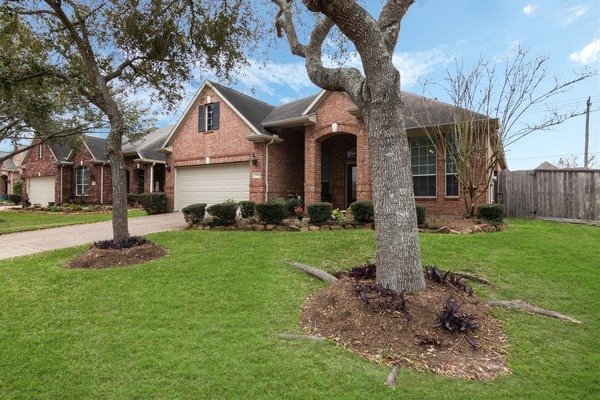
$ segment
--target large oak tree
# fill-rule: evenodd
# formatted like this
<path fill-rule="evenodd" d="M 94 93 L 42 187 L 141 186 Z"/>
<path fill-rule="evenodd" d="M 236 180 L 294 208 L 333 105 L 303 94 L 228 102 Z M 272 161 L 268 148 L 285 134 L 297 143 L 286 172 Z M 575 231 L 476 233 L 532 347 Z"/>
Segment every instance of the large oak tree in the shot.
<path fill-rule="evenodd" d="M 48 50 L 48 63 L 44 73 L 58 80 L 83 99 L 102 112 L 108 121 L 107 153 L 113 174 L 113 239 L 117 241 L 128 237 L 126 186 L 126 170 L 121 148 L 122 140 L 127 128 L 126 112 L 127 104 L 118 99 L 141 93 L 168 106 L 179 100 L 184 92 L 184 84 L 189 80 L 195 67 L 211 69 L 217 76 L 228 77 L 230 71 L 245 60 L 243 51 L 257 32 L 251 26 L 255 17 L 250 3 L 239 0 L 226 1 L 157 0 L 2 0 L 1 13 L 21 19 Z"/>
<path fill-rule="evenodd" d="M 293 0 L 271 0 L 280 8 L 276 20 L 279 35 L 285 33 L 292 53 L 305 59 L 306 70 L 312 82 L 325 90 L 345 92 L 354 101 L 364 120 L 368 134 L 368 139 L 377 242 L 376 262 L 378 283 L 395 290 L 418 291 L 425 286 L 421 264 L 408 141 L 404 122 L 402 97 L 400 89 L 400 73 L 391 61 L 399 37 L 401 21 L 414 0 L 390 0 L 384 3 L 378 18 L 373 17 L 356 0 L 302 0 L 303 5 L 315 15 L 315 23 L 305 44 L 301 42 L 296 25 Z M 341 67 L 330 68 L 324 65 L 323 46 L 335 26 L 354 45 L 362 64 L 362 72 L 355 68 Z"/>

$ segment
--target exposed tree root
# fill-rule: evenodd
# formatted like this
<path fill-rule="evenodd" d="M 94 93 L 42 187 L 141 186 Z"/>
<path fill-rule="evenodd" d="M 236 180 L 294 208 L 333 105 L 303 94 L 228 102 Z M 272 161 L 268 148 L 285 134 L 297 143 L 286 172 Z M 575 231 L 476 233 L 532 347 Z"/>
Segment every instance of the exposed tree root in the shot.
<path fill-rule="evenodd" d="M 553 311 L 544 309 L 530 304 L 522 300 L 499 300 L 495 301 L 489 301 L 486 303 L 492 307 L 497 307 L 516 308 L 520 309 L 525 310 L 532 313 L 550 317 L 568 321 L 573 323 L 582 324 L 583 322 L 567 315 L 563 314 Z"/>
<path fill-rule="evenodd" d="M 464 278 L 468 280 L 475 281 L 479 283 L 496 287 L 498 287 L 497 285 L 483 278 L 478 277 L 470 274 L 458 272 L 453 272 L 454 275 L 460 277 Z"/>
<path fill-rule="evenodd" d="M 336 277 L 326 272 L 304 264 L 298 262 L 292 261 L 288 261 L 287 264 L 292 266 L 323 281 L 330 283 L 338 280 Z"/>
<path fill-rule="evenodd" d="M 285 339 L 298 340 L 318 341 L 322 341 L 326 340 L 326 338 L 322 336 L 314 335 L 292 334 L 286 333 L 282 333 L 278 334 L 275 334 L 275 336 L 281 338 Z"/>
<path fill-rule="evenodd" d="M 392 369 L 385 382 L 385 385 L 392 387 L 396 386 L 398 372 L 399 370 L 399 364 L 395 364 Z"/>

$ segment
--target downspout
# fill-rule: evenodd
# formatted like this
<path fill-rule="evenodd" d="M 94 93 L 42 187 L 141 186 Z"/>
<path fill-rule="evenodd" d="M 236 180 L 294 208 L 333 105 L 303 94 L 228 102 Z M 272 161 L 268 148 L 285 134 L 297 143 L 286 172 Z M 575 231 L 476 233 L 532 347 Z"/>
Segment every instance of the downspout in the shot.
<path fill-rule="evenodd" d="M 265 202 L 269 201 L 268 200 L 269 188 L 269 146 L 274 143 L 274 139 L 273 138 L 270 142 L 265 145 L 265 157 L 266 161 L 265 168 Z"/>
<path fill-rule="evenodd" d="M 105 163 L 102 163 L 101 165 L 100 178 L 100 204 L 103 205 L 104 201 L 103 202 L 104 188 L 104 167 Z"/>

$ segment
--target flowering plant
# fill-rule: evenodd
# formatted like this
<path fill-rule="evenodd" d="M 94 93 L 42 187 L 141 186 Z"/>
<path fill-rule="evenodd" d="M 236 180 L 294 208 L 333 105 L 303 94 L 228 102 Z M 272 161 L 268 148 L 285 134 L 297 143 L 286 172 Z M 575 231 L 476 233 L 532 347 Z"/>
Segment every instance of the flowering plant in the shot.
<path fill-rule="evenodd" d="M 303 216 L 304 212 L 304 210 L 302 206 L 299 205 L 294 208 L 294 214 L 299 218 Z"/>

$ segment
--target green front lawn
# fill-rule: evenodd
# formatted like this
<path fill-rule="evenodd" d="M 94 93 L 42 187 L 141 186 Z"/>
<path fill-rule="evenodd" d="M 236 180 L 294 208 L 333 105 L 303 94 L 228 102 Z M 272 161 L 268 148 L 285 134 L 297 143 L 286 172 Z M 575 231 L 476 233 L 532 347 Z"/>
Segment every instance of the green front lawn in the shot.
<path fill-rule="evenodd" d="M 169 256 L 140 266 L 97 271 L 65 270 L 60 266 L 84 249 L 80 247 L 0 262 L 0 399 L 108 398 L 208 399 L 592 399 L 600 392 L 600 321 L 599 228 L 534 221 L 512 220 L 506 232 L 474 235 L 421 235 L 424 262 L 446 269 L 468 271 L 495 281 L 499 288 L 476 286 L 476 292 L 481 299 L 519 298 L 570 315 L 587 323 L 579 325 L 513 310 L 493 311 L 503 321 L 508 341 L 508 357 L 513 373 L 491 382 L 477 382 L 453 379 L 406 369 L 400 370 L 396 390 L 383 384 L 391 368 L 370 363 L 333 343 L 284 340 L 273 335 L 282 332 L 298 332 L 300 307 L 306 298 L 325 284 L 287 266 L 283 261 L 291 259 L 331 271 L 346 269 L 374 258 L 374 233 L 370 231 L 326 231 L 305 233 L 182 231 L 150 235 L 151 239 L 169 250 Z"/>
<path fill-rule="evenodd" d="M 41 212 L 26 212 L 0 211 L 0 234 L 49 228 L 70 225 L 106 221 L 112 219 L 112 213 L 86 213 L 72 214 Z M 146 211 L 141 210 L 128 211 L 128 217 L 134 217 L 146 215 Z"/>

